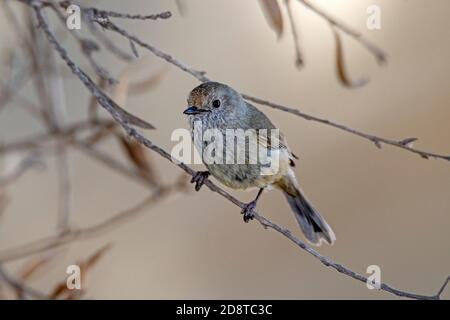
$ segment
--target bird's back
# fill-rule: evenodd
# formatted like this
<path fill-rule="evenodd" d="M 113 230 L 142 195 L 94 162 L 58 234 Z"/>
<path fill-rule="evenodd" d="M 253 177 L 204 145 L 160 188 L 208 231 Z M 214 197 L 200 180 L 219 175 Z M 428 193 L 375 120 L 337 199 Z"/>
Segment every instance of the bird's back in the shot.
<path fill-rule="evenodd" d="M 279 131 L 275 132 L 276 138 L 271 137 L 272 130 L 276 128 L 266 115 L 251 104 L 246 103 L 245 107 L 239 110 L 242 114 L 227 121 L 206 121 L 210 124 L 213 122 L 217 126 L 213 129 L 218 129 L 223 133 L 228 129 L 239 130 L 241 134 L 245 133 L 244 139 L 235 138 L 235 144 L 229 144 L 225 142 L 226 138 L 224 134 L 223 144 L 224 155 L 222 163 L 213 163 L 203 160 L 206 166 L 213 176 L 229 187 L 236 189 L 260 188 L 271 184 L 278 180 L 280 176 L 284 175 L 288 169 L 289 165 L 289 152 L 285 145 L 284 139 Z M 266 165 L 261 162 L 261 148 L 265 149 L 266 154 L 273 152 L 279 154 L 280 158 L 276 171 L 272 174 L 262 174 Z M 239 147 L 244 148 L 245 159 L 245 163 L 237 162 Z M 245 141 L 245 146 L 234 146 L 240 142 Z M 226 162 L 227 156 L 235 161 L 231 163 Z M 260 129 L 267 129 L 263 134 Z M 208 129 L 212 129 L 209 125 L 205 125 Z M 251 162 L 251 159 L 256 159 L 256 162 Z M 253 143 L 257 144 L 252 146 Z"/>

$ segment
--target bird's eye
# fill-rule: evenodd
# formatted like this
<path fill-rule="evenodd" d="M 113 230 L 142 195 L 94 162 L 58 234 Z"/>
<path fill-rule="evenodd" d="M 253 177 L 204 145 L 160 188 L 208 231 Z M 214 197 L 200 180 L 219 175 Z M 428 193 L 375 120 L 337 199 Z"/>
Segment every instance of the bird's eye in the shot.
<path fill-rule="evenodd" d="M 217 108 L 220 107 L 221 103 L 220 100 L 214 100 L 212 104 L 213 106 L 213 107 Z"/>

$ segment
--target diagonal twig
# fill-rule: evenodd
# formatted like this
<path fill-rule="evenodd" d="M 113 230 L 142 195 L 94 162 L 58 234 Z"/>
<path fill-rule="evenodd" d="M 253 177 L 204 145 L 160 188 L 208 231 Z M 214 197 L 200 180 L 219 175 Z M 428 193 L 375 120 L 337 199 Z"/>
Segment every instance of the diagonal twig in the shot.
<path fill-rule="evenodd" d="M 379 64 L 386 64 L 387 56 L 383 51 L 370 41 L 364 37 L 361 33 L 353 29 L 337 19 L 333 17 L 328 13 L 314 4 L 312 4 L 310 0 L 297 0 L 311 10 L 320 16 L 331 24 L 350 36 L 360 43 L 370 51 L 375 57 Z"/>
<path fill-rule="evenodd" d="M 300 46 L 300 41 L 294 16 L 291 5 L 293 5 L 292 4 L 291 0 L 285 0 L 285 5 L 288 15 L 288 19 L 290 24 L 292 37 L 293 39 L 295 49 L 296 59 L 295 63 L 298 68 L 302 67 L 304 64 L 304 60 L 302 52 Z"/>
<path fill-rule="evenodd" d="M 69 230 L 68 232 L 62 233 L 47 237 L 13 248 L 1 251 L 0 254 L 0 263 L 7 262 L 27 257 L 31 255 L 49 250 L 66 245 L 72 242 L 89 239 L 102 233 L 113 229 L 135 218 L 146 210 L 151 208 L 170 196 L 187 189 L 182 180 L 178 180 L 174 184 L 161 187 L 154 192 L 149 196 L 145 197 L 145 199 L 131 207 L 116 214 L 94 225 L 88 227 Z"/>
<path fill-rule="evenodd" d="M 450 161 L 450 155 L 445 155 L 419 149 L 413 148 L 409 142 L 413 138 L 407 138 L 399 140 L 390 139 L 367 133 L 357 130 L 345 125 L 323 118 L 307 114 L 297 109 L 263 99 L 247 94 L 242 94 L 245 100 L 252 102 L 278 110 L 286 112 L 302 118 L 309 121 L 312 121 L 338 129 L 367 140 L 373 143 L 379 148 L 384 144 L 404 150 L 418 155 L 425 159 L 436 159 Z M 104 28 L 118 33 L 135 43 L 148 50 L 158 57 L 177 67 L 183 71 L 191 75 L 201 82 L 211 81 L 204 72 L 196 70 L 180 61 L 168 54 L 145 42 L 130 34 L 126 31 L 110 21 L 98 20 L 94 20 L 101 24 Z"/>

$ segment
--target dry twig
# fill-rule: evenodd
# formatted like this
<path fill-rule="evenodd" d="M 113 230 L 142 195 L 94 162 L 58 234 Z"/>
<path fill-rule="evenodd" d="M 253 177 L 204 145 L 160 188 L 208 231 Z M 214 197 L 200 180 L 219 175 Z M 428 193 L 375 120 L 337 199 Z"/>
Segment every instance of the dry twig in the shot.
<path fill-rule="evenodd" d="M 105 220 L 97 224 L 84 228 L 74 229 L 62 234 L 61 233 L 38 240 L 33 242 L 0 252 L 0 263 L 16 260 L 38 253 L 66 245 L 75 241 L 86 240 L 108 231 L 136 218 L 140 214 L 161 202 L 170 196 L 178 193 L 186 191 L 186 179 L 180 179 L 173 184 L 159 188 L 149 196 L 139 203 L 128 209 L 120 212 Z"/>
<path fill-rule="evenodd" d="M 285 5 L 287 10 L 289 23 L 290 23 L 291 31 L 295 49 L 296 58 L 295 63 L 297 67 L 302 67 L 304 64 L 304 60 L 302 52 L 300 48 L 300 41 L 298 33 L 294 15 L 292 11 L 292 6 L 291 8 L 292 3 L 291 0 L 285 0 Z"/>
<path fill-rule="evenodd" d="M 398 148 L 418 155 L 425 159 L 437 159 L 450 161 L 450 155 L 439 154 L 424 150 L 413 148 L 410 143 L 404 143 L 408 140 L 413 138 L 406 138 L 398 140 L 390 139 L 367 133 L 357 130 L 345 125 L 323 118 L 307 114 L 297 109 L 263 99 L 247 94 L 242 94 L 245 99 L 252 102 L 298 116 L 306 120 L 315 122 L 338 129 L 367 140 L 373 143 L 379 148 L 384 144 Z M 205 72 L 196 70 L 180 61 L 168 54 L 147 43 L 130 34 L 110 21 L 99 20 L 94 17 L 94 21 L 101 24 L 104 28 L 118 33 L 135 43 L 148 50 L 158 57 L 177 67 L 183 71 L 191 75 L 201 82 L 210 81 L 212 80 L 206 76 Z"/>

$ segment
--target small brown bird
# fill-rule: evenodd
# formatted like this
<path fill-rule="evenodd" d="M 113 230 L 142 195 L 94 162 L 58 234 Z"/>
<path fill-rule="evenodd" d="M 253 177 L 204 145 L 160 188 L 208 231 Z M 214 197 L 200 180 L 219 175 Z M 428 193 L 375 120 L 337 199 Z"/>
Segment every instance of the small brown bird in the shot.
<path fill-rule="evenodd" d="M 210 174 L 226 186 L 235 189 L 241 189 L 260 188 L 254 201 L 250 202 L 243 211 L 245 222 L 253 218 L 253 211 L 256 207 L 257 202 L 265 188 L 273 186 L 279 189 L 284 193 L 300 227 L 306 237 L 312 244 L 320 245 L 323 240 L 332 245 L 335 240 L 335 236 L 331 228 L 305 197 L 299 187 L 292 168 L 296 157 L 289 149 L 283 135 L 279 134 L 278 140 L 274 141 L 260 134 L 262 129 L 270 130 L 277 129 L 264 113 L 245 101 L 239 93 L 227 85 L 215 82 L 206 82 L 192 90 L 188 98 L 188 107 L 183 113 L 188 115 L 192 137 L 197 148 L 208 171 L 196 173 L 191 182 L 196 183 L 196 190 L 198 191 Z M 243 129 L 254 133 L 258 147 L 262 147 L 279 156 L 277 170 L 268 174 L 262 174 L 262 164 L 248 161 L 253 155 L 251 150 L 245 150 L 245 163 L 229 163 L 205 161 L 204 148 L 206 144 L 202 139 L 196 139 L 196 123 L 201 123 L 201 135 L 208 130 L 217 130 L 225 136 L 228 129 Z M 236 154 L 235 147 L 226 144 L 224 148 L 224 154 Z M 249 147 L 247 141 L 245 146 Z"/>

